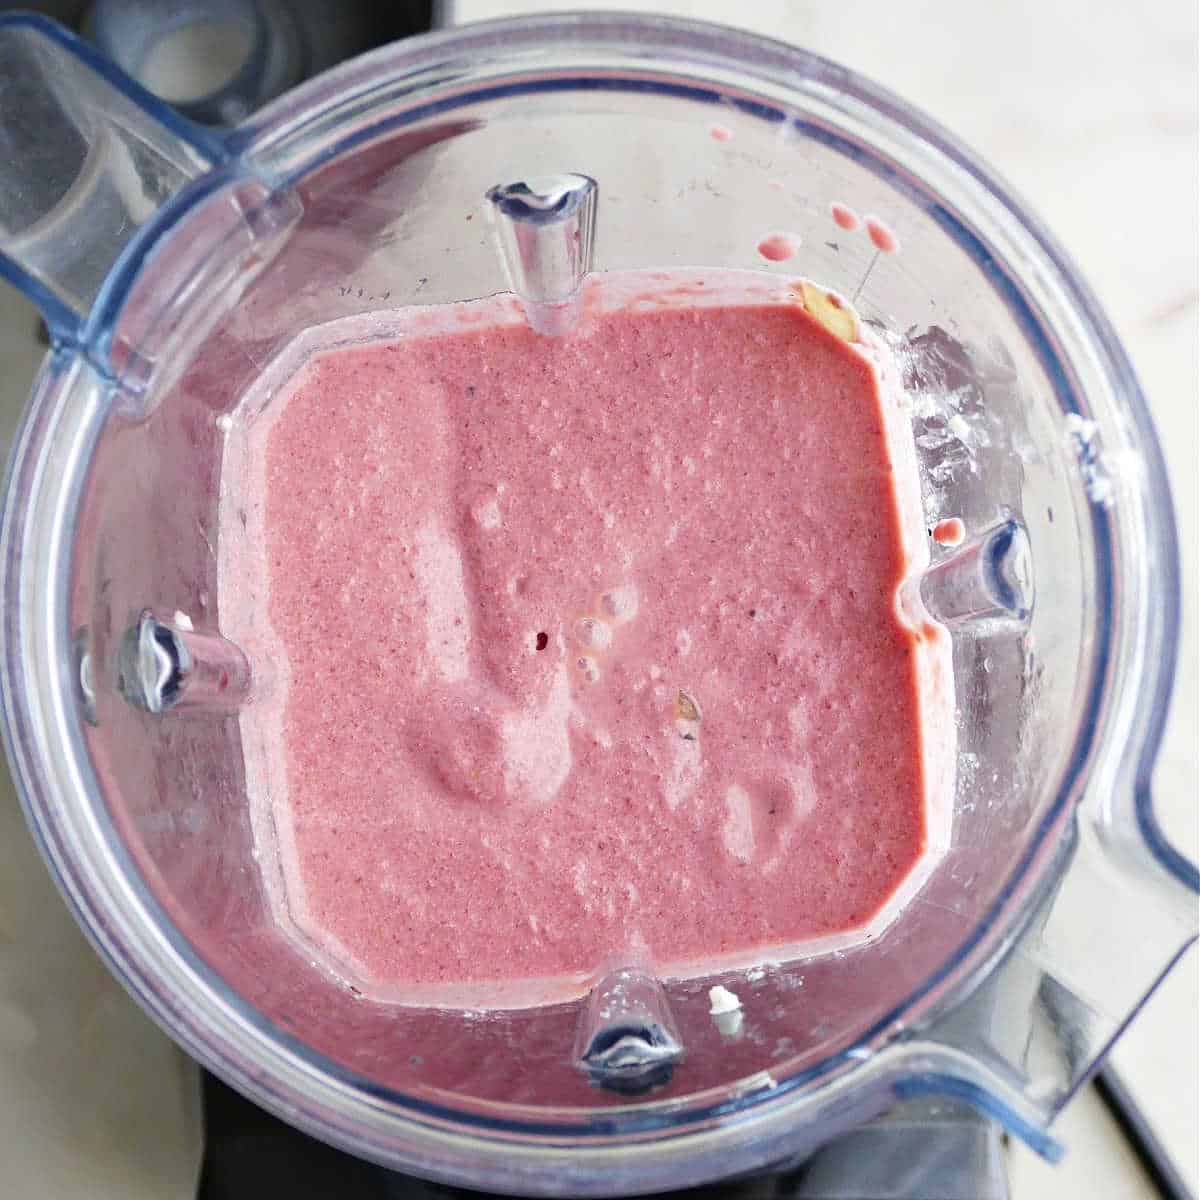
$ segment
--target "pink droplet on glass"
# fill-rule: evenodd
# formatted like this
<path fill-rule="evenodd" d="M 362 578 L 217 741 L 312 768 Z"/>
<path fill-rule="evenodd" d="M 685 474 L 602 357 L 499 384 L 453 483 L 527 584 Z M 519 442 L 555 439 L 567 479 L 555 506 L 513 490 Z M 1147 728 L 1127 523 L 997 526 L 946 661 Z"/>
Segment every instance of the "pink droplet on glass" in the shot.
<path fill-rule="evenodd" d="M 836 224 L 843 230 L 852 231 L 857 230 L 861 222 L 857 213 L 846 205 L 836 202 L 830 205 L 831 216 Z"/>
<path fill-rule="evenodd" d="M 940 520 L 936 523 L 932 531 L 933 540 L 939 545 L 952 548 L 962 544 L 965 538 L 965 525 L 961 518 L 953 517 Z"/>
<path fill-rule="evenodd" d="M 899 251 L 899 243 L 895 235 L 884 223 L 874 216 L 867 216 L 865 220 L 866 230 L 873 244 L 880 252 L 890 254 Z"/>
<path fill-rule="evenodd" d="M 800 239 L 797 235 L 786 233 L 773 233 L 764 237 L 758 244 L 758 253 L 764 258 L 773 262 L 782 262 L 794 257 L 800 246 Z"/>

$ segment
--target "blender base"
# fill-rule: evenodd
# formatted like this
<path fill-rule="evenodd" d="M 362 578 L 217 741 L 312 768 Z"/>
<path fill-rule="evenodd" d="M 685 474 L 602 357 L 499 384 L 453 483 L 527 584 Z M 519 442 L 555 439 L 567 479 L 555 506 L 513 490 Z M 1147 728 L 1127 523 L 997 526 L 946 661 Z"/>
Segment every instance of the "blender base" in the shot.
<path fill-rule="evenodd" d="M 900 1102 L 891 1112 L 828 1144 L 807 1160 L 779 1172 L 664 1194 L 671 1200 L 957 1200 L 1010 1200 L 1001 1128 L 960 1102 L 920 1097 Z M 283 1194 L 295 1200 L 316 1200 L 333 1195 L 352 1195 L 359 1200 L 490 1200 L 490 1194 L 432 1183 L 390 1171 L 332 1148 L 269 1115 L 206 1072 L 203 1089 L 206 1146 L 197 1200 L 249 1200 L 267 1194 Z"/>

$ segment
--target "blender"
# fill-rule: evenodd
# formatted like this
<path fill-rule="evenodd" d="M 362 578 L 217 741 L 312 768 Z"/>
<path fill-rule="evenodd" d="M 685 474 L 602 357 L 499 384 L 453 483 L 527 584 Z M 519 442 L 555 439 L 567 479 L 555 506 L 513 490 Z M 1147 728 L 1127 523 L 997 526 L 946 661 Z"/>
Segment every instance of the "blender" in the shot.
<path fill-rule="evenodd" d="M 226 134 L 188 124 L 51 23 L 24 16 L 0 19 L 0 129 L 8 151 L 0 184 L 0 270 L 39 303 L 53 339 L 13 453 L 2 520 L 3 702 L 7 744 L 32 830 L 66 899 L 115 974 L 181 1045 L 248 1096 L 307 1131 L 387 1166 L 457 1183 L 541 1195 L 620 1195 L 781 1168 L 904 1100 L 944 1096 L 976 1105 L 1047 1156 L 1061 1152 L 1048 1126 L 1195 933 L 1198 870 L 1161 836 L 1148 786 L 1176 657 L 1177 591 L 1174 529 L 1159 451 L 1131 368 L 1108 323 L 1055 245 L 985 169 L 934 124 L 879 89 L 810 54 L 740 32 L 657 18 L 611 15 L 505 21 L 412 40 L 353 61 L 291 92 Z M 256 667 L 222 631 L 217 571 L 223 418 L 312 329 L 346 317 L 515 291 L 548 337 L 560 330 L 587 271 L 754 265 L 754 238 L 785 223 L 802 245 L 786 268 L 837 289 L 890 341 L 910 396 L 927 515 L 959 514 L 969 532 L 907 586 L 952 631 L 958 715 L 956 788 L 949 843 L 922 888 L 882 935 L 858 947 L 771 965 L 737 986 L 747 1012 L 743 1037 L 727 1038 L 708 1015 L 708 981 L 612 971 L 579 1002 L 495 1012 L 376 1003 L 331 977 L 277 926 L 267 903 L 246 798 L 238 712 L 256 701 Z M 891 256 L 829 220 L 832 202 L 884 216 L 903 249 Z M 1079 940 L 1081 911 L 1097 933 Z"/>

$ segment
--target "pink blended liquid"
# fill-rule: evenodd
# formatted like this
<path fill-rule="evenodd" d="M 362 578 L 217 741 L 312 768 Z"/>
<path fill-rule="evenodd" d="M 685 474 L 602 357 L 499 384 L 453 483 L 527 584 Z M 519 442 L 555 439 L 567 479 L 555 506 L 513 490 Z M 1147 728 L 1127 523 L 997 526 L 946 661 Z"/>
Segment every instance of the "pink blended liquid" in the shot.
<path fill-rule="evenodd" d="M 859 941 L 919 883 L 916 867 L 944 836 L 946 731 L 952 725 L 946 633 L 897 600 L 925 545 L 907 430 L 879 350 L 841 341 L 805 313 L 787 284 L 756 272 L 605 275 L 591 280 L 579 328 L 560 339 L 532 333 L 511 296 L 329 328 L 345 345 L 311 354 L 257 415 L 247 409 L 230 437 L 227 476 L 223 587 L 226 628 L 249 647 L 269 694 L 243 718 L 248 776 L 268 885 L 279 911 L 334 969 L 372 995 L 441 1002 L 524 1003 L 578 991 L 602 968 L 635 959 L 668 974 L 690 974 Z"/>

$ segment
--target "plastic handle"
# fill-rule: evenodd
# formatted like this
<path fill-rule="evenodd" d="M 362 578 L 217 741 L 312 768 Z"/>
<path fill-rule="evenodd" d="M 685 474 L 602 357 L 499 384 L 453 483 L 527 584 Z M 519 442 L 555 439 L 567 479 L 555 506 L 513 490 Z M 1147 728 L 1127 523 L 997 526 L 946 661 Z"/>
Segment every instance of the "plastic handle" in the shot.
<path fill-rule="evenodd" d="M 0 16 L 0 272 L 39 306 L 55 342 L 80 343 L 88 315 L 114 263 L 143 226 L 170 197 L 225 156 L 221 142 L 211 133 L 187 122 L 61 26 L 35 15 Z"/>
<path fill-rule="evenodd" d="M 840 1136 L 808 1158 L 790 1179 L 787 1195 L 797 1200 L 961 1200 L 1009 1200 L 1006 1157 L 998 1125 L 980 1116 L 977 1110 L 959 1102 L 919 1097 L 899 1103 L 888 1114 Z"/>
<path fill-rule="evenodd" d="M 1113 804 L 1096 799 L 1082 805 L 1067 827 L 1059 850 L 1064 866 L 1055 886 L 1045 895 L 1029 923 L 981 985 L 955 1008 L 909 1041 L 906 1052 L 926 1061 L 923 1069 L 907 1071 L 900 1095 L 931 1094 L 954 1095 L 971 1101 L 1048 1158 L 1056 1159 L 1062 1150 L 1048 1129 L 1060 1110 L 1087 1079 L 1172 966 L 1197 940 L 1197 910 L 1194 890 L 1143 844 L 1135 853 L 1133 841 L 1113 834 L 1137 828 L 1131 811 L 1114 820 Z"/>

